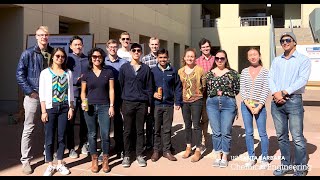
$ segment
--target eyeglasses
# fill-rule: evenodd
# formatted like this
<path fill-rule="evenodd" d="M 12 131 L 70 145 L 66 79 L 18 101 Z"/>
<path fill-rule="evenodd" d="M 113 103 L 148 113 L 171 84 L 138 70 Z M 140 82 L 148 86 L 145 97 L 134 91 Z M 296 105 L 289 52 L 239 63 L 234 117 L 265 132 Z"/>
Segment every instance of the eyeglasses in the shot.
<path fill-rule="evenodd" d="M 290 38 L 286 38 L 288 39 L 282 39 L 280 40 L 280 44 L 283 44 L 284 42 L 289 43 L 293 42 L 292 41 L 292 39 Z"/>
<path fill-rule="evenodd" d="M 215 57 L 215 61 L 219 61 L 219 60 L 223 61 L 227 58 L 223 57 Z"/>
<path fill-rule="evenodd" d="M 136 52 L 141 53 L 141 49 L 133 49 L 131 50 L 134 54 Z"/>
<path fill-rule="evenodd" d="M 107 48 L 112 49 L 117 49 L 119 47 L 115 46 L 110 46 Z"/>
<path fill-rule="evenodd" d="M 37 36 L 44 37 L 48 37 L 50 35 L 46 34 L 37 34 Z"/>
<path fill-rule="evenodd" d="M 101 59 L 103 57 L 100 55 L 92 55 L 92 59 Z"/>
<path fill-rule="evenodd" d="M 58 58 L 59 60 L 60 56 L 63 60 L 65 57 L 64 55 L 55 55 L 57 59 Z"/>
<path fill-rule="evenodd" d="M 131 39 L 129 38 L 123 38 L 120 40 L 124 41 L 125 40 L 129 41 Z"/>

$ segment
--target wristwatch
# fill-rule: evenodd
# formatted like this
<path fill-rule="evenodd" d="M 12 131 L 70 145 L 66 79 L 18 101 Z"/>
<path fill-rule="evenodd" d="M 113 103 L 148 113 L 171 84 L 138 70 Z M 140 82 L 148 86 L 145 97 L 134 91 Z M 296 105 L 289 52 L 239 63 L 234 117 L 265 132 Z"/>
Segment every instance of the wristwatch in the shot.
<path fill-rule="evenodd" d="M 281 93 L 282 97 L 286 97 L 286 95 L 282 90 Z"/>

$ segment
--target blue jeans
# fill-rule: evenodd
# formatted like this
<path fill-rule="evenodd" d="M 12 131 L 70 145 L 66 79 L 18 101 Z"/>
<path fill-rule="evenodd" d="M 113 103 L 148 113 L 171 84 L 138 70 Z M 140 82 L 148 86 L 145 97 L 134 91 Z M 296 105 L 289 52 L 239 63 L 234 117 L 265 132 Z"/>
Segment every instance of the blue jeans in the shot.
<path fill-rule="evenodd" d="M 253 128 L 253 115 L 246 105 L 242 102 L 241 104 L 241 108 L 242 116 L 245 128 L 246 138 L 246 143 L 248 154 L 250 159 L 253 160 L 255 159 L 254 145 Z M 261 144 L 262 160 L 267 161 L 268 152 L 269 144 L 268 136 L 266 130 L 266 118 L 267 120 L 266 109 L 264 105 L 257 115 L 254 115 L 256 122 L 259 134 L 261 140 Z M 256 107 L 258 106 L 257 104 Z"/>
<path fill-rule="evenodd" d="M 213 135 L 212 134 L 213 149 L 214 153 L 218 153 L 222 152 L 224 154 L 229 154 L 230 150 L 232 134 L 232 127 L 237 111 L 236 99 L 231 97 L 225 96 L 216 96 L 212 97 L 208 97 L 206 103 L 207 107 L 206 108 L 208 115 L 209 120 Z"/>
<path fill-rule="evenodd" d="M 54 146 L 54 142 L 56 129 L 57 127 L 57 159 L 62 161 L 63 157 L 65 148 L 65 132 L 67 124 L 68 118 L 68 112 L 69 108 L 68 101 L 64 101 L 66 102 L 57 103 L 53 103 L 53 104 L 51 109 L 47 109 L 48 117 L 48 121 L 44 124 L 45 130 L 45 146 L 46 162 L 53 162 Z"/>
<path fill-rule="evenodd" d="M 88 134 L 89 150 L 91 155 L 96 154 L 97 154 L 97 123 L 96 118 L 98 121 L 100 129 L 101 145 L 101 146 L 103 154 L 105 154 L 109 155 L 110 140 L 109 136 L 110 126 L 110 118 L 108 113 L 109 111 L 109 105 L 101 104 L 95 104 L 93 105 L 89 105 L 89 110 L 84 112 L 85 119 L 87 126 L 88 130 Z"/>
<path fill-rule="evenodd" d="M 294 144 L 294 165 L 306 165 L 307 161 L 306 146 L 306 142 L 303 133 L 303 127 L 304 111 L 302 99 L 302 95 L 291 95 L 291 97 L 287 100 L 285 104 L 282 105 L 278 105 L 273 101 L 271 105 L 271 111 L 278 140 L 280 150 L 281 154 L 284 158 L 281 159 L 281 165 L 291 165 L 290 143 L 289 138 L 289 128 L 290 130 Z"/>

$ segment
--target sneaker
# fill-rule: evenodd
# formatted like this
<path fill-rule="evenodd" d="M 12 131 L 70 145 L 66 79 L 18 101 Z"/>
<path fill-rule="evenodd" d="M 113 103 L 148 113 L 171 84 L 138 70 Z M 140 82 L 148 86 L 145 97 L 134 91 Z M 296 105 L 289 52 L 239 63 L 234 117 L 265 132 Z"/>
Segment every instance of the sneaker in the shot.
<path fill-rule="evenodd" d="M 28 162 L 24 164 L 23 165 L 22 169 L 23 173 L 27 175 L 32 173 L 33 172 L 31 166 L 29 162 Z"/>
<path fill-rule="evenodd" d="M 98 161 L 101 162 L 103 161 L 103 152 L 101 152 L 98 158 Z"/>
<path fill-rule="evenodd" d="M 306 176 L 307 172 L 308 171 L 295 171 L 293 175 L 294 176 Z"/>
<path fill-rule="evenodd" d="M 72 148 L 69 152 L 69 157 L 73 159 L 79 158 L 78 157 L 78 153 L 73 149 Z"/>
<path fill-rule="evenodd" d="M 86 143 L 82 146 L 81 150 L 81 154 L 88 155 L 89 153 L 89 147 L 88 143 Z"/>
<path fill-rule="evenodd" d="M 214 167 L 220 167 L 220 165 L 221 159 L 215 159 L 212 165 Z"/>
<path fill-rule="evenodd" d="M 268 161 L 261 161 L 261 163 L 259 167 L 260 170 L 264 170 L 268 169 L 269 165 Z"/>
<path fill-rule="evenodd" d="M 245 163 L 245 168 L 250 168 L 254 166 L 256 162 L 255 160 L 249 160 L 249 161 Z"/>
<path fill-rule="evenodd" d="M 273 171 L 273 175 L 278 176 L 283 176 L 287 174 L 292 174 L 293 172 L 293 170 L 284 170 L 280 168 L 281 169 L 277 169 Z"/>
<path fill-rule="evenodd" d="M 218 167 L 222 168 L 226 168 L 228 165 L 228 161 L 223 159 L 221 159 L 220 164 L 220 166 Z"/>
<path fill-rule="evenodd" d="M 131 163 L 130 165 L 130 157 L 125 156 L 123 159 L 122 164 L 123 167 L 130 167 Z"/>
<path fill-rule="evenodd" d="M 70 172 L 68 168 L 64 165 L 62 164 L 63 165 L 58 165 L 56 169 L 59 173 L 60 171 L 60 174 L 65 175 L 71 174 L 70 173 Z"/>
<path fill-rule="evenodd" d="M 52 176 L 55 170 L 55 167 L 51 165 L 49 165 L 46 169 L 43 175 L 44 176 Z"/>
<path fill-rule="evenodd" d="M 147 166 L 147 164 L 143 157 L 141 156 L 137 156 L 136 160 L 137 160 L 139 166 L 142 167 L 143 167 Z"/>

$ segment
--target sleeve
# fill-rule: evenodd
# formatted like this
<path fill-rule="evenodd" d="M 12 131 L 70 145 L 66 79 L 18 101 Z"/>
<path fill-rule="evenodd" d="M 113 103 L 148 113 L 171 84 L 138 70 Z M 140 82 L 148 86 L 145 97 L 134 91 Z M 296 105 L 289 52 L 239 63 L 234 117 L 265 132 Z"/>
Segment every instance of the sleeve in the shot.
<path fill-rule="evenodd" d="M 266 68 L 265 71 L 263 74 L 263 86 L 261 90 L 261 99 L 260 103 L 264 105 L 266 101 L 269 94 L 269 90 L 268 75 L 268 71 Z"/>
<path fill-rule="evenodd" d="M 30 85 L 27 80 L 28 72 L 28 64 L 30 56 L 29 56 L 27 51 L 24 51 L 21 55 L 21 56 L 18 63 L 16 74 L 17 83 L 18 83 L 26 95 L 28 95 L 32 93 L 33 92 L 33 88 Z"/>
<path fill-rule="evenodd" d="M 180 78 L 180 77 L 177 71 L 176 70 L 175 77 L 175 90 L 174 88 L 175 94 L 175 105 L 178 106 L 182 106 L 182 84 Z"/>
<path fill-rule="evenodd" d="M 234 71 L 234 77 L 233 86 L 235 95 L 238 95 L 240 90 L 240 74 L 238 72 Z"/>
<path fill-rule="evenodd" d="M 45 98 L 46 100 L 45 96 L 46 96 L 45 92 L 46 92 L 45 88 L 45 84 L 46 80 L 45 75 L 46 70 L 45 68 L 42 72 L 41 70 L 39 81 L 39 98 L 40 102 L 45 102 Z"/>
<path fill-rule="evenodd" d="M 124 82 L 124 77 L 125 79 L 124 74 L 124 69 L 125 65 L 126 64 L 122 65 L 119 71 L 119 77 L 118 77 L 121 90 L 121 92 L 123 92 Z"/>
<path fill-rule="evenodd" d="M 245 69 L 243 69 L 240 75 L 240 93 L 242 100 L 246 100 L 247 99 L 246 94 L 245 79 L 248 77 L 244 76 L 248 74 L 245 74 Z"/>
<path fill-rule="evenodd" d="M 68 70 L 69 80 L 68 85 L 69 83 L 69 96 L 70 98 L 69 103 L 72 101 L 74 101 L 74 91 L 73 84 L 72 79 L 73 81 L 73 75 L 71 71 L 72 70 Z M 70 103 L 69 106 L 71 106 Z"/>
<path fill-rule="evenodd" d="M 276 59 L 274 59 L 271 65 L 270 70 L 268 74 L 268 78 L 269 86 L 271 92 L 273 95 L 276 91 L 277 92 L 276 86 L 274 81 L 275 75 Z"/>
<path fill-rule="evenodd" d="M 83 81 L 86 82 L 87 82 L 88 74 L 88 72 L 87 72 L 85 73 L 84 73 L 81 79 L 82 83 Z"/>
<path fill-rule="evenodd" d="M 150 68 L 146 65 L 147 69 L 147 87 L 146 85 L 147 89 L 149 98 L 148 97 L 149 101 L 149 105 L 152 105 L 153 101 L 153 87 L 152 76 Z"/>
<path fill-rule="evenodd" d="M 112 70 L 110 69 L 108 69 L 108 74 L 109 80 L 114 80 L 114 74 Z"/>

